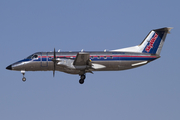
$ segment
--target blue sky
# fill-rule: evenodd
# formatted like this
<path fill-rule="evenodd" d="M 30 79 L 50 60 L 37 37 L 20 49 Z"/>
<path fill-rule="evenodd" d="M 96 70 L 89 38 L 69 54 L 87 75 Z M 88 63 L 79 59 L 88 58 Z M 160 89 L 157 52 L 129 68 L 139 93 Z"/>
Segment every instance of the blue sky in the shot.
<path fill-rule="evenodd" d="M 10 120 L 14 119 L 23 120 L 47 120 L 51 119 L 76 120 L 108 120 L 112 119 L 127 120 L 157 120 L 161 119 L 166 120 L 179 120 L 180 116 L 180 87 L 179 61 L 180 57 L 179 52 L 180 15 L 179 14 L 180 8 L 179 6 L 180 2 L 176 0 L 159 0 L 143 1 L 139 0 L 135 1 L 131 0 L 122 1 L 118 0 L 90 0 L 92 1 L 80 0 L 76 1 L 70 0 L 50 0 L 52 1 L 36 0 L 27 1 L 21 0 L 0 0 L 0 47 L 1 55 L 0 73 L 0 120 Z M 148 65 L 133 69 L 124 71 L 96 72 L 93 74 L 88 74 L 83 86 L 78 83 L 79 79 L 79 75 L 71 75 L 59 72 L 56 72 L 56 76 L 53 78 L 52 71 L 46 72 L 26 72 L 27 81 L 22 83 L 22 74 L 18 71 L 9 71 L 4 69 L 10 64 L 26 57 L 35 52 L 42 51 L 53 51 L 54 48 L 64 51 L 80 51 L 81 49 L 87 50 L 100 51 L 105 49 L 109 50 L 132 46 L 140 44 L 150 30 L 164 27 L 175 27 L 167 37 L 161 53 L 161 58 L 148 64 Z"/>

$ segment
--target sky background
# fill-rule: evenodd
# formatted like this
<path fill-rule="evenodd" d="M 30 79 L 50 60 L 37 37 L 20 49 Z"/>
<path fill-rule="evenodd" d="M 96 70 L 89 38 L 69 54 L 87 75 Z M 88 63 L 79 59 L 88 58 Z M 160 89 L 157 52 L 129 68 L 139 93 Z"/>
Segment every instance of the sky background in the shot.
<path fill-rule="evenodd" d="M 1 54 L 0 73 L 0 120 L 58 120 L 150 120 L 180 120 L 180 84 L 179 59 L 180 61 L 179 48 L 180 42 L 179 38 L 180 28 L 180 1 L 176 0 L 115 0 L 36 0 L 0 0 L 0 48 Z M 53 79 L 53 71 L 43 72 L 26 72 L 25 76 L 28 81 L 22 82 L 22 74 L 18 71 L 11 71 L 4 69 L 9 65 L 28 56 L 34 52 L 47 51 L 53 51 L 54 48 L 64 51 L 79 51 L 83 48 L 86 52 L 90 50 L 97 51 L 110 50 L 137 45 L 141 43 L 148 33 L 153 29 L 161 28 L 164 27 L 174 27 L 167 36 L 161 54 L 161 58 L 146 65 L 141 67 L 125 71 L 95 72 L 92 74 L 88 73 L 84 85 L 79 85 L 79 75 L 71 75 L 56 71 L 56 75 Z"/>

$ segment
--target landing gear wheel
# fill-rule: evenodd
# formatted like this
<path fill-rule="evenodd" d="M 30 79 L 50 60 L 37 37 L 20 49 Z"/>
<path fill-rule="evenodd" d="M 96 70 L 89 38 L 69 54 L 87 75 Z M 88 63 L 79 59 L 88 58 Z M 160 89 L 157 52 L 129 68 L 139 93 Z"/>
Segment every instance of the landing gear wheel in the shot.
<path fill-rule="evenodd" d="M 81 75 L 81 79 L 85 79 L 87 77 L 85 75 Z"/>
<path fill-rule="evenodd" d="M 84 82 L 84 79 L 80 79 L 79 82 L 81 84 L 85 83 Z"/>
<path fill-rule="evenodd" d="M 23 76 L 22 81 L 25 82 L 26 80 L 25 76 L 24 78 Z"/>
<path fill-rule="evenodd" d="M 81 76 L 80 74 L 80 78 L 79 83 L 82 84 L 83 84 L 86 77 L 83 73 Z"/>

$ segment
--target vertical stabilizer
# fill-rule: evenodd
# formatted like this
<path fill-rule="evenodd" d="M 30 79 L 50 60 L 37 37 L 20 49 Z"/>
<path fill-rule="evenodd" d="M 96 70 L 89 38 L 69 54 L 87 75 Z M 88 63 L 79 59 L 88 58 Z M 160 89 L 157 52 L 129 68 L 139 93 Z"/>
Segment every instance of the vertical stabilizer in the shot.
<path fill-rule="evenodd" d="M 120 49 L 112 50 L 110 51 L 125 52 L 130 52 L 145 53 L 155 54 L 160 55 L 160 53 L 162 49 L 167 33 L 170 33 L 170 30 L 173 28 L 167 27 L 163 28 L 157 29 L 150 31 L 150 32 L 140 45 L 135 46 L 131 47 L 124 48 Z"/>
<path fill-rule="evenodd" d="M 170 33 L 170 30 L 173 28 L 163 28 L 159 29 L 156 29 L 151 31 L 142 43 L 139 45 L 140 51 L 142 50 L 143 53 L 147 53 L 160 55 L 160 53 L 162 49 L 167 33 Z"/>

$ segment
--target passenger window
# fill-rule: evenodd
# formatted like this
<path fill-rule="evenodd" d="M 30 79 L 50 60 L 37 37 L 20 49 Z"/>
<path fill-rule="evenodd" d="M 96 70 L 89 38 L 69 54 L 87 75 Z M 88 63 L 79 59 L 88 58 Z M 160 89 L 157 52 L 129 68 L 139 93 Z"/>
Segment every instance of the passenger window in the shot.
<path fill-rule="evenodd" d="M 107 59 L 106 55 L 105 57 L 104 55 L 104 59 Z"/>
<path fill-rule="evenodd" d="M 112 55 L 111 57 L 110 55 L 110 59 L 113 59 Z"/>
<path fill-rule="evenodd" d="M 100 59 L 100 56 L 96 57 L 99 59 Z"/>
<path fill-rule="evenodd" d="M 94 56 L 91 56 L 91 59 L 94 59 Z"/>

